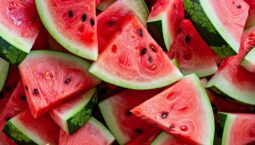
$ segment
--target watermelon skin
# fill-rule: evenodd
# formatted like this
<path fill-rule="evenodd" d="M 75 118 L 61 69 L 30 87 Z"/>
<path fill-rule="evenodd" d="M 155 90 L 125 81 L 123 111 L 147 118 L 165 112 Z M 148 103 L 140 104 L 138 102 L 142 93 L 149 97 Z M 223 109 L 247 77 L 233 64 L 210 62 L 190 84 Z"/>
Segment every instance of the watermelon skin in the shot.
<path fill-rule="evenodd" d="M 151 128 L 151 129 L 140 135 L 136 138 L 125 145 L 150 145 L 152 141 L 156 138 L 161 131 L 160 129 L 156 128 Z"/>
<path fill-rule="evenodd" d="M 1 3 L 0 14 L 1 15 L 0 22 L 0 57 L 4 58 L 4 59 L 12 64 L 19 64 L 25 57 L 32 47 L 33 44 L 39 32 L 40 26 L 40 21 L 36 11 L 34 0 L 29 0 L 25 1 L 15 0 L 11 1 L 7 0 L 3 0 Z"/>
<path fill-rule="evenodd" d="M 50 114 L 52 118 L 64 131 L 70 135 L 74 133 L 84 126 L 90 118 L 92 114 L 92 112 L 98 101 L 98 97 L 95 88 L 88 91 L 87 91 L 81 95 L 77 96 L 71 100 L 65 102 L 60 105 L 52 110 Z"/>
<path fill-rule="evenodd" d="M 115 2 L 117 1 L 115 0 L 101 0 L 99 4 L 98 6 L 97 4 L 97 9 L 101 11 L 104 11 L 111 5 Z"/>
<path fill-rule="evenodd" d="M 49 115 L 45 115 L 40 117 L 36 119 L 33 118 L 29 111 L 30 110 L 28 110 L 19 114 L 8 121 L 4 129 L 3 128 L 3 132 L 11 138 L 15 143 L 20 144 L 26 144 L 30 145 L 35 144 L 48 144 L 57 145 L 58 143 L 58 139 L 59 129 L 58 127 L 50 117 Z"/>
<path fill-rule="evenodd" d="M 7 103 L 4 109 L 3 110 L 2 114 L 0 116 L 0 131 L 1 129 L 0 136 L 0 144 L 3 145 L 16 145 L 12 140 L 5 135 L 2 131 L 5 126 L 7 121 L 11 118 L 15 116 L 21 112 L 28 109 L 28 105 L 27 103 L 22 96 L 25 96 L 25 94 L 23 86 L 21 82 L 20 82 L 15 89 Z"/>
<path fill-rule="evenodd" d="M 255 118 L 254 114 L 233 114 L 221 112 L 219 112 L 218 114 L 217 112 L 216 123 L 216 131 L 214 144 L 221 145 L 227 145 L 225 144 L 233 145 L 250 144 L 250 145 L 254 144 L 255 138 L 254 134 L 255 132 Z"/>
<path fill-rule="evenodd" d="M 97 17 L 97 22 L 98 24 L 97 29 L 98 41 L 99 53 L 103 52 L 107 44 L 116 33 L 120 33 L 122 26 L 128 19 L 129 15 L 135 15 L 145 24 L 148 17 L 148 11 L 146 5 L 145 5 L 143 0 L 119 0 L 114 3 Z"/>
<path fill-rule="evenodd" d="M 5 60 L 0 57 L 0 73 L 1 71 L 0 76 L 0 92 L 1 92 L 4 86 L 8 73 L 9 67 L 9 63 L 5 61 Z"/>
<path fill-rule="evenodd" d="M 99 103 L 99 107 L 103 116 L 104 119 L 108 127 L 111 131 L 115 137 L 119 144 L 125 144 L 134 139 L 139 135 L 143 135 L 143 132 L 147 132 L 149 130 L 154 127 L 146 122 L 138 118 L 130 113 L 130 109 L 131 109 L 136 106 L 160 92 L 160 90 L 137 91 L 132 90 L 127 90 L 114 95 L 107 99 Z"/>
<path fill-rule="evenodd" d="M 215 54 L 202 38 L 200 36 L 193 25 L 190 20 L 183 20 L 181 24 L 180 25 L 180 31 L 175 38 L 175 39 L 171 47 L 171 49 L 168 55 L 171 59 L 175 58 L 179 68 L 183 74 L 187 75 L 188 74 L 194 73 L 200 77 L 202 77 L 209 76 L 213 74 L 217 71 L 217 67 Z"/>
<path fill-rule="evenodd" d="M 158 88 L 166 86 L 178 80 L 182 75 L 180 72 L 170 60 L 167 56 L 152 38 L 144 27 L 140 22 L 138 18 L 131 16 L 127 22 L 127 23 L 123 25 L 122 30 L 119 34 L 115 35 L 106 48 L 100 55 L 98 61 L 93 63 L 89 71 L 94 75 L 106 82 L 125 88 L 140 90 L 144 90 Z"/>
<path fill-rule="evenodd" d="M 183 4 L 182 0 L 170 0 L 172 1 L 166 0 L 157 0 L 154 4 L 150 13 L 147 23 L 148 29 L 154 38 L 160 45 L 164 50 L 168 50 L 169 51 L 172 44 L 177 33 L 179 26 L 184 18 L 184 11 Z"/>
<path fill-rule="evenodd" d="M 164 90 L 164 91 L 141 104 L 131 110 L 132 113 L 138 117 L 158 126 L 162 129 L 168 133 L 182 138 L 188 142 L 201 144 L 206 145 L 213 145 L 214 127 L 214 120 L 213 111 L 208 97 L 205 90 L 197 76 L 193 74 L 184 77 L 178 82 Z"/>
<path fill-rule="evenodd" d="M 19 69 L 24 86 L 26 89 L 26 93 L 27 99 L 31 113 L 35 118 L 45 113 L 63 101 L 75 95 L 80 92 L 88 90 L 100 83 L 100 80 L 88 73 L 89 63 L 81 59 L 71 55 L 60 52 L 42 50 L 40 51 L 32 51 L 26 58 L 19 66 Z"/>
<path fill-rule="evenodd" d="M 237 54 L 239 49 L 240 44 L 244 26 L 248 17 L 249 6 L 243 1 L 237 0 L 232 1 L 222 0 L 215 1 L 205 0 L 184 0 L 184 7 L 188 18 L 190 18 L 194 25 L 197 29 L 201 36 L 214 51 L 219 57 L 223 58 Z M 237 8 L 237 4 L 241 4 L 241 8 Z"/>
<path fill-rule="evenodd" d="M 164 132 L 161 132 L 153 141 L 150 145 L 192 145 L 192 143 L 190 143 L 183 141 L 183 140 L 173 136 Z M 195 145 L 194 143 L 193 145 Z"/>
<path fill-rule="evenodd" d="M 98 121 L 94 118 L 92 117 L 86 125 L 77 132 L 70 136 L 67 134 L 62 130 L 60 131 L 59 140 L 59 145 L 86 145 L 90 144 L 101 145 L 110 145 L 114 142 L 114 138 L 108 130 Z M 86 138 L 86 139 L 84 138 L 85 136 Z"/>
<path fill-rule="evenodd" d="M 73 1 L 68 2 L 59 0 L 46 0 L 42 1 L 40 0 L 36 0 L 36 6 L 40 17 L 45 27 L 54 39 L 66 49 L 70 52 L 83 58 L 91 60 L 97 60 L 98 54 L 97 38 L 96 31 L 97 33 L 96 10 L 96 4 L 94 0 L 76 0 L 74 4 Z"/>

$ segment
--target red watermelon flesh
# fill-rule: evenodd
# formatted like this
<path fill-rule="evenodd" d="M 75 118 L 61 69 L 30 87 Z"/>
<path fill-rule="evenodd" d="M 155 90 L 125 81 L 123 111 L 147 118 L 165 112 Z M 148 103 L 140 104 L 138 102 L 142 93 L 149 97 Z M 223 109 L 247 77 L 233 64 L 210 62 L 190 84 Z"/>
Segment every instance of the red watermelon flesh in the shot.
<path fill-rule="evenodd" d="M 10 97 L 17 85 L 20 80 L 20 77 L 19 72 L 17 67 L 13 65 L 10 65 L 8 74 L 9 73 L 4 86 L 2 91 L 0 93 L 0 113 L 1 115 L 2 111 L 4 108 Z"/>
<path fill-rule="evenodd" d="M 237 116 L 232 123 L 229 136 L 230 137 L 228 140 L 230 145 L 236 145 L 247 144 L 255 141 L 255 115 L 253 114 L 238 114 Z"/>
<path fill-rule="evenodd" d="M 59 136 L 59 145 L 110 145 L 113 143 L 114 139 L 112 135 L 110 133 L 102 124 L 92 117 L 86 124 L 86 125 L 72 135 L 70 137 L 65 131 L 61 130 Z"/>
<path fill-rule="evenodd" d="M 11 0 L 13 1 L 7 0 L 2 0 L 1 2 L 0 15 L 1 13 L 0 24 L 8 28 L 15 28 L 13 29 L 9 29 L 10 33 L 15 33 L 21 38 L 25 41 L 30 43 L 33 44 L 39 32 L 40 26 L 40 22 L 38 14 L 36 9 L 34 0 Z"/>
<path fill-rule="evenodd" d="M 136 116 L 149 122 L 155 124 L 168 133 L 175 135 L 182 138 L 188 142 L 203 144 L 208 144 L 212 143 L 213 138 L 214 134 L 214 118 L 212 108 L 210 104 L 209 99 L 198 77 L 193 74 L 184 77 L 178 82 L 169 87 L 164 91 L 141 104 L 131 110 Z"/>
<path fill-rule="evenodd" d="M 6 123 L 6 121 L 15 116 L 21 112 L 27 109 L 28 109 L 28 107 L 27 103 L 25 99 L 26 99 L 25 95 L 24 88 L 21 82 L 20 82 L 15 89 L 10 98 L 6 106 L 3 111 L 3 112 L 0 116 L 0 130 L 3 130 L 4 127 Z M 3 145 L 15 145 L 14 141 L 13 143 L 2 131 L 0 133 L 0 144 Z"/>
<path fill-rule="evenodd" d="M 160 129 L 156 128 L 151 128 L 151 129 L 140 135 L 133 140 L 126 144 L 127 145 L 150 145 L 150 144 L 161 131 Z"/>
<path fill-rule="evenodd" d="M 124 144 L 134 139 L 139 135 L 142 134 L 142 135 L 149 130 L 154 127 L 146 122 L 138 118 L 131 113 L 130 110 L 131 109 L 160 92 L 160 90 L 138 91 L 130 90 L 126 90 L 107 99 L 99 103 L 99 107 L 108 127 L 115 136 L 117 141 L 121 144 Z"/>
<path fill-rule="evenodd" d="M 183 20 L 179 28 L 179 31 L 171 47 L 170 51 L 167 55 L 172 59 L 176 59 L 178 66 L 184 74 L 188 74 L 193 73 L 197 74 L 199 77 L 203 77 L 214 74 L 217 70 L 217 66 L 214 53 L 211 49 L 201 37 L 193 25 L 190 20 Z"/>
<path fill-rule="evenodd" d="M 78 93 L 92 88 L 96 85 L 100 83 L 100 81 L 87 72 L 87 68 L 88 70 L 89 65 L 86 61 L 71 55 L 60 52 L 50 51 L 43 50 L 45 51 L 32 51 L 28 56 L 19 66 L 19 68 L 24 86 L 26 90 L 26 94 L 31 113 L 35 117 L 37 117 L 48 111 L 60 103 L 64 100 L 76 95 Z"/>

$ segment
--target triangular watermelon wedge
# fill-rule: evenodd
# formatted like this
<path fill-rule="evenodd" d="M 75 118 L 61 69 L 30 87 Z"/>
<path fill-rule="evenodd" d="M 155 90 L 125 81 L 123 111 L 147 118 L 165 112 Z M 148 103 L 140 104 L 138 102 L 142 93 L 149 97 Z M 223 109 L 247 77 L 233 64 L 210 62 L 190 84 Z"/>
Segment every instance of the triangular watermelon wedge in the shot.
<path fill-rule="evenodd" d="M 94 87 L 101 82 L 89 73 L 87 69 L 90 67 L 89 63 L 81 59 L 71 55 L 60 52 L 50 51 L 43 50 L 45 51 L 32 51 L 28 56 L 19 66 L 21 76 L 26 92 L 27 99 L 31 112 L 34 117 L 37 117 L 46 112 L 50 109 L 64 100 L 75 95 L 80 92 L 83 92 Z"/>
<path fill-rule="evenodd" d="M 139 19 L 134 16 L 128 17 L 129 21 L 121 27 L 121 31 L 114 36 L 105 49 L 100 55 L 98 61 L 93 64 L 92 65 L 89 71 L 96 76 L 101 79 L 105 81 L 121 87 L 140 90 L 158 88 L 166 86 L 178 80 L 182 75 L 180 72 L 154 40 L 152 38 L 139 20 Z"/>
<path fill-rule="evenodd" d="M 180 81 L 166 89 L 166 90 L 146 101 L 140 105 L 131 110 L 135 115 L 152 123 L 155 124 L 167 132 L 174 135 L 182 138 L 187 141 L 192 143 L 196 143 L 206 145 L 210 145 L 213 143 L 214 133 L 214 120 L 213 111 L 208 97 L 205 90 L 202 85 L 199 79 L 196 75 L 192 74 L 182 78 Z"/>
<path fill-rule="evenodd" d="M 96 31 L 97 33 L 96 10 L 96 5 L 95 0 L 79 0 L 73 1 L 51 0 L 36 0 L 36 6 L 40 17 L 45 27 L 54 39 L 69 51 L 81 57 L 86 58 L 92 60 L 97 60 L 98 55 L 97 38 Z"/>

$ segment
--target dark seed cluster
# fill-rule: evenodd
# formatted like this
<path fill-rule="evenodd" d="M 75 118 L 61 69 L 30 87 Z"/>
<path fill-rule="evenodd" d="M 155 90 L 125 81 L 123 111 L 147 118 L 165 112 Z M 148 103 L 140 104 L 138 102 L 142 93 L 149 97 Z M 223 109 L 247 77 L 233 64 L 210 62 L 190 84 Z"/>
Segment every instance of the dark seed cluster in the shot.
<path fill-rule="evenodd" d="M 141 51 L 141 55 L 145 55 L 147 51 L 147 48 L 143 48 Z"/>

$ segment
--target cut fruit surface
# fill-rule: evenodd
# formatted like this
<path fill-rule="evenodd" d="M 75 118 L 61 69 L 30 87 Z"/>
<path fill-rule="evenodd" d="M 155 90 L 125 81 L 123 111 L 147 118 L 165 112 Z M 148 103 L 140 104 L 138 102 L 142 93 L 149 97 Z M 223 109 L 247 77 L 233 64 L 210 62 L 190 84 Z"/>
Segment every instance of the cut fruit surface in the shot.
<path fill-rule="evenodd" d="M 99 53 L 103 52 L 107 44 L 115 34 L 120 32 L 123 24 L 124 23 L 129 20 L 127 19 L 129 15 L 136 15 L 139 19 L 139 20 L 145 24 L 146 21 L 148 17 L 148 11 L 146 5 L 145 5 L 143 0 L 119 0 L 114 3 L 97 17 L 97 23 L 98 23 L 97 27 L 98 41 Z"/>
<path fill-rule="evenodd" d="M 217 55 L 223 58 L 229 56 L 235 55 L 239 50 L 241 39 L 246 21 L 248 17 L 249 8 L 248 4 L 241 0 L 219 0 L 215 1 L 207 0 L 184 0 L 185 11 L 187 12 L 187 15 L 191 20 L 197 29 L 200 34 L 207 43 L 214 51 Z"/>
<path fill-rule="evenodd" d="M 101 82 L 87 71 L 88 67 L 89 69 L 90 64 L 84 60 L 71 55 L 60 52 L 50 51 L 43 50 L 45 51 L 32 51 L 27 57 L 19 66 L 21 76 L 26 92 L 27 99 L 31 112 L 34 117 L 37 117 L 48 111 L 66 99 L 71 97 L 75 95 L 80 92 L 83 92 L 92 88 Z"/>
<path fill-rule="evenodd" d="M 235 56 L 225 59 L 227 60 L 224 60 L 216 73 L 211 79 L 208 83 L 206 87 L 210 88 L 214 91 L 219 94 L 223 94 L 237 101 L 248 104 L 253 105 L 255 105 L 255 79 L 254 74 L 251 73 L 238 64 L 240 64 L 242 57 L 242 56 L 237 55 L 239 56 Z"/>
<path fill-rule="evenodd" d="M 169 51 L 170 49 L 171 44 L 172 44 L 178 30 L 179 26 L 181 23 L 184 17 L 184 11 L 183 4 L 182 0 L 157 0 L 153 6 L 148 19 L 147 23 L 149 32 L 151 33 L 155 40 L 159 43 L 162 48 Z"/>
<path fill-rule="evenodd" d="M 193 25 L 190 20 L 183 20 L 179 28 L 179 32 L 177 34 L 169 52 L 168 55 L 171 59 L 175 59 L 178 65 L 178 66 L 183 74 L 189 74 L 194 73 L 200 77 L 202 77 L 209 76 L 213 74 L 217 71 L 217 67 L 215 54 L 202 38 L 201 38 L 199 34 Z"/>
<path fill-rule="evenodd" d="M 167 88 L 166 90 L 148 100 L 131 110 L 136 116 L 158 126 L 159 127 L 169 133 L 182 138 L 190 142 L 194 142 L 199 144 L 208 145 L 213 145 L 214 129 L 214 120 L 213 111 L 208 97 L 199 79 L 196 75 L 192 74 L 182 78 L 180 81 Z"/>
<path fill-rule="evenodd" d="M 57 145 L 58 143 L 58 139 L 59 129 L 58 127 L 50 117 L 49 115 L 42 116 L 36 119 L 34 119 L 28 110 L 19 114 L 8 121 L 3 131 L 9 137 L 18 144 L 25 144 L 29 145 L 36 144 L 44 145 L 48 144 L 53 145 Z"/>
<path fill-rule="evenodd" d="M 98 54 L 97 38 L 96 31 L 97 33 L 96 10 L 96 5 L 94 0 L 77 0 L 73 1 L 53 0 L 35 0 L 37 9 L 43 23 L 46 28 L 53 38 L 57 40 L 64 48 L 78 56 L 92 60 L 97 60 Z"/>
<path fill-rule="evenodd" d="M 218 112 L 216 119 L 216 127 L 215 144 L 220 145 L 243 145 L 245 144 L 250 145 L 254 144 L 255 140 L 255 115 L 253 114 L 234 114 Z"/>
<path fill-rule="evenodd" d="M 78 130 L 85 125 L 90 118 L 92 114 L 93 109 L 97 103 L 98 98 L 97 97 L 95 93 L 96 93 L 96 89 L 95 88 L 88 91 L 87 91 L 81 95 L 77 96 L 71 100 L 67 100 L 69 101 L 63 103 L 55 108 L 50 112 L 50 114 L 52 118 L 65 132 L 69 134 L 69 135 L 74 133 Z"/>
<path fill-rule="evenodd" d="M 119 144 L 125 144 L 134 139 L 138 136 L 136 135 L 142 135 L 151 128 L 153 128 L 152 125 L 151 125 L 144 121 L 138 118 L 131 113 L 130 110 L 131 109 L 160 92 L 160 90 L 139 91 L 127 90 L 126 90 L 107 99 L 99 103 L 99 107 L 106 123 L 109 128 L 115 137 Z"/>
<path fill-rule="evenodd" d="M 39 32 L 40 26 L 39 16 L 37 14 L 35 6 L 34 0 L 25 0 L 27 1 L 15 0 L 10 1 L 8 0 L 2 0 L 1 2 L 0 15 L 1 15 L 0 20 L 0 56 L 9 62 L 13 64 L 17 64 L 21 62 L 29 52 Z"/>
<path fill-rule="evenodd" d="M 72 135 L 70 136 L 67 134 L 62 130 L 60 132 L 59 141 L 59 145 L 88 145 L 92 144 L 97 145 L 111 145 L 115 139 L 114 138 L 110 132 L 104 126 L 104 125 L 99 122 L 99 121 L 92 117 L 84 127 L 83 127 L 78 131 Z"/>
<path fill-rule="evenodd" d="M 163 87 L 168 85 L 178 80 L 182 75 L 178 69 L 174 65 L 163 51 L 151 37 L 147 31 L 137 18 L 131 15 L 127 24 L 123 25 L 121 32 L 115 36 L 107 46 L 107 48 L 101 53 L 97 62 L 93 63 L 89 71 L 96 76 L 102 80 L 121 87 L 140 90 L 150 89 Z"/>

